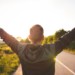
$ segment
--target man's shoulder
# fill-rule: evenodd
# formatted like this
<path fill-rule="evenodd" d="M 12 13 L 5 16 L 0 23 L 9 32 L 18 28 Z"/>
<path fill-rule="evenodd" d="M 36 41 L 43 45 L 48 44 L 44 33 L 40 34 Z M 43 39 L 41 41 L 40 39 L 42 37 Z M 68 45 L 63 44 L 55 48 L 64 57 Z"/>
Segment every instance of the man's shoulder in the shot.
<path fill-rule="evenodd" d="M 51 44 L 44 44 L 43 47 L 46 48 L 50 48 L 48 49 L 53 48 L 55 47 L 55 44 L 53 43 Z"/>

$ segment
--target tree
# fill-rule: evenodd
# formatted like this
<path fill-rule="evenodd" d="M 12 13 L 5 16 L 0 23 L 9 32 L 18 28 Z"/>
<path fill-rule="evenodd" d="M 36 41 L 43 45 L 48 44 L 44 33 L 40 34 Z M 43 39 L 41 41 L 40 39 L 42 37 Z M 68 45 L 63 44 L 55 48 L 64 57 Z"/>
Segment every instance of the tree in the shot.
<path fill-rule="evenodd" d="M 54 40 L 56 41 L 57 40 L 66 33 L 68 32 L 63 29 L 60 30 L 56 31 L 55 35 L 54 36 Z"/>
<path fill-rule="evenodd" d="M 53 36 L 51 35 L 52 36 L 48 36 L 47 39 L 47 43 L 53 43 Z"/>
<path fill-rule="evenodd" d="M 47 44 L 47 37 L 44 37 L 44 41 L 43 39 L 42 44 Z"/>

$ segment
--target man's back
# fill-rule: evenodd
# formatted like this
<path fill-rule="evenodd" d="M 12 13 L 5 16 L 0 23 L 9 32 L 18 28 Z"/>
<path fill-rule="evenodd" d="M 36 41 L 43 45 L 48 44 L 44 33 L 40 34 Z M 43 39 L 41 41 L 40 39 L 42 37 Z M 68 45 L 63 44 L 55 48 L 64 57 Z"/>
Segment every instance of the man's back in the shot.
<path fill-rule="evenodd" d="M 55 52 L 53 48 L 55 48 L 53 46 L 55 45 L 53 44 L 49 45 L 51 44 L 40 45 L 36 45 L 36 46 L 32 44 L 28 44 L 24 45 L 25 44 L 19 46 L 19 50 L 21 50 L 20 54 L 19 52 L 19 57 L 22 65 L 23 75 L 54 75 L 55 71 L 55 67 L 54 67 L 55 65 L 54 56 L 55 58 L 54 54 Z"/>

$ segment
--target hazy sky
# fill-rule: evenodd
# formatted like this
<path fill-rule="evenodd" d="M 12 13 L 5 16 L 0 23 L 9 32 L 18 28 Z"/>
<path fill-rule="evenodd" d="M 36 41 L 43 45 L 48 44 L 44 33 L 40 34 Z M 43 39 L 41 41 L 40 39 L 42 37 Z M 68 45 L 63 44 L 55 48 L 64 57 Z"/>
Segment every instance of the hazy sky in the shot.
<path fill-rule="evenodd" d="M 24 37 L 26 38 L 29 32 L 29 29 L 32 25 L 37 24 L 41 24 L 43 27 L 45 31 L 44 33 L 45 35 L 46 36 L 54 34 L 55 32 L 56 31 L 63 28 L 63 29 L 68 30 L 70 30 L 75 27 L 75 0 L 0 0 L 0 27 L 1 27 L 7 31 L 9 33 L 14 36 L 20 36 L 24 38 Z"/>

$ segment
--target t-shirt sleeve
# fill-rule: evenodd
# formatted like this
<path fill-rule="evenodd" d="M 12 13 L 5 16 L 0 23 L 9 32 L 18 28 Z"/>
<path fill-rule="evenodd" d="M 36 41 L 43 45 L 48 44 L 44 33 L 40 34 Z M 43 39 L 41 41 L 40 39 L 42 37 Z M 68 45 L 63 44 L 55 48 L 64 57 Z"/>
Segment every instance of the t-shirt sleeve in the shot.
<path fill-rule="evenodd" d="M 19 57 L 23 58 L 25 53 L 24 54 L 25 50 L 24 52 L 26 45 L 27 44 L 19 43 L 17 48 L 17 52 L 19 53 L 17 53 Z"/>
<path fill-rule="evenodd" d="M 44 48 L 45 50 L 45 55 L 49 56 L 53 58 L 55 55 L 55 44 L 45 44 Z"/>

